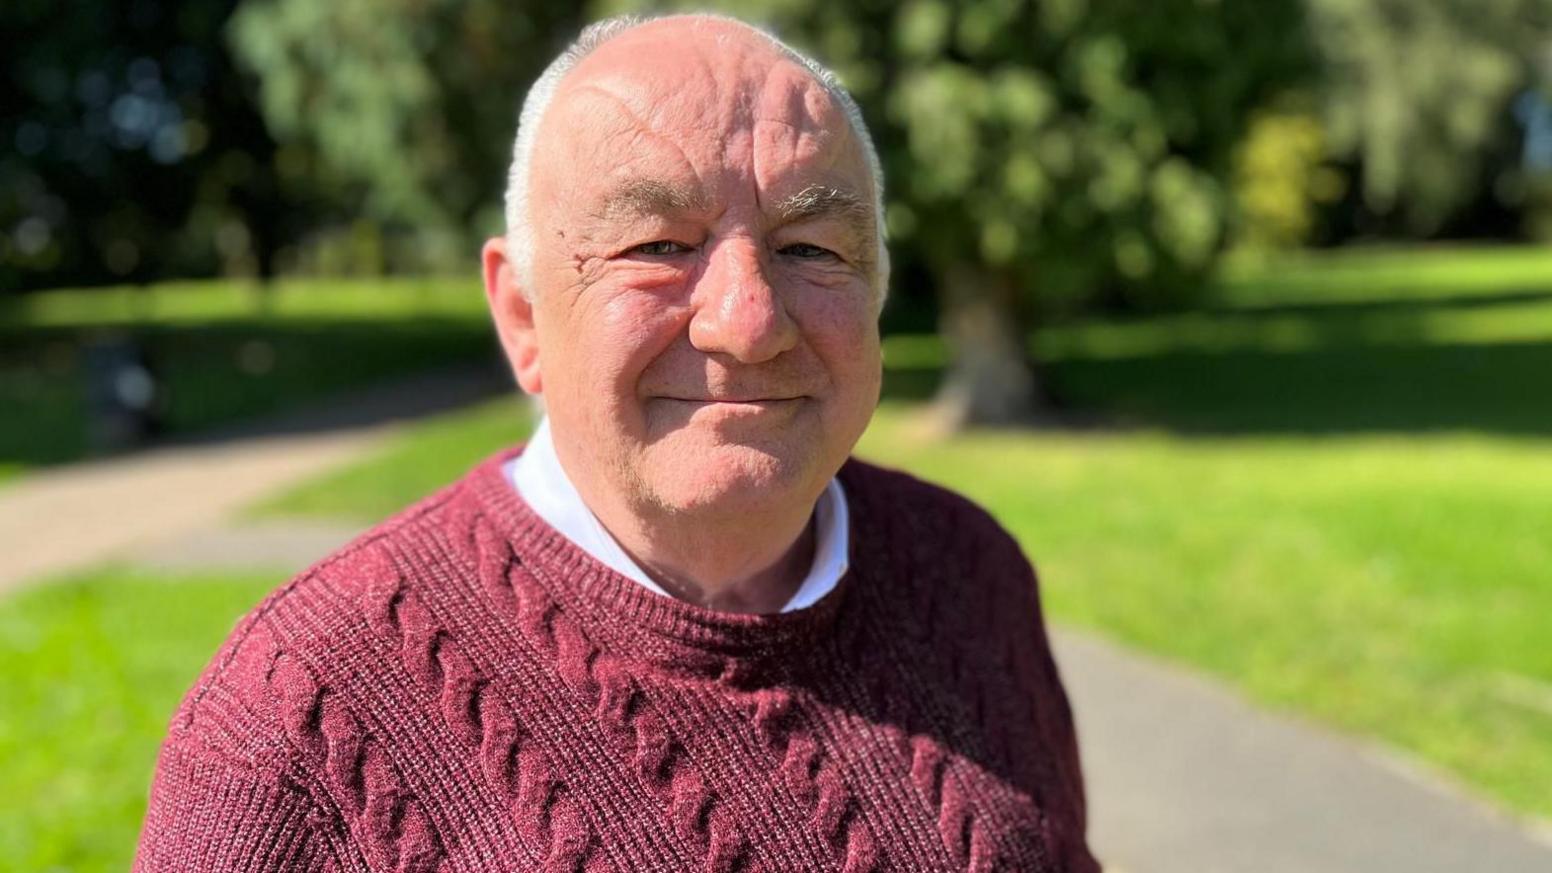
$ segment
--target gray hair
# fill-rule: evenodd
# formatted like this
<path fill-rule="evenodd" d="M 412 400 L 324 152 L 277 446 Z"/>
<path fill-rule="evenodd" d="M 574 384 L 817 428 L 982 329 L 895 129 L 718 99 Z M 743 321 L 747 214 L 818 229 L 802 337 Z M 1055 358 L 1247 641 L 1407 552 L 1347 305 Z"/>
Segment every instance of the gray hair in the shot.
<path fill-rule="evenodd" d="M 535 237 L 529 215 L 529 192 L 532 161 L 540 125 L 563 78 L 586 57 L 619 34 L 645 23 L 666 18 L 690 18 L 731 22 L 741 25 L 768 39 L 781 52 L 804 67 L 841 108 L 855 137 L 864 148 L 873 188 L 873 207 L 877 239 L 875 280 L 877 301 L 881 305 L 887 291 L 890 265 L 885 238 L 884 190 L 881 160 L 858 106 L 832 71 L 788 45 L 769 32 L 728 16 L 706 13 L 648 18 L 626 14 L 602 20 L 586 27 L 576 40 L 550 63 L 525 96 L 520 113 L 505 196 L 508 253 L 516 269 L 525 297 L 533 294 Z"/>

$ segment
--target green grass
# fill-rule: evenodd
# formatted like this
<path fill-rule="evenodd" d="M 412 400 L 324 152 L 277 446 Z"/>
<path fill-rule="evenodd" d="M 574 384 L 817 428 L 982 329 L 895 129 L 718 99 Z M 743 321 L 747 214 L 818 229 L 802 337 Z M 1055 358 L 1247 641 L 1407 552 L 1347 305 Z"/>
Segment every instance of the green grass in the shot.
<path fill-rule="evenodd" d="M 167 578 L 122 570 L 103 570 L 23 591 L 0 601 L 0 765 L 0 836 L 5 869 L 41 871 L 103 871 L 128 869 L 144 808 L 157 749 L 175 706 L 238 617 L 279 580 L 261 577 L 239 578 L 200 576 Z"/>
<path fill-rule="evenodd" d="M 1259 702 L 1379 739 L 1445 769 L 1511 809 L 1552 818 L 1552 517 L 1552 420 L 1544 386 L 1552 369 L 1552 255 L 1536 251 L 1415 253 L 1370 252 L 1229 269 L 1207 311 L 1142 319 L 1109 318 L 1042 328 L 1033 339 L 1051 393 L 1093 427 L 1088 430 L 974 433 L 933 443 L 916 430 L 912 402 L 933 391 L 947 356 L 935 337 L 889 337 L 885 401 L 858 452 L 961 489 L 997 514 L 1038 562 L 1051 615 L 1221 677 Z M 164 578 L 111 570 L 0 600 L 0 843 L 22 869 L 123 870 L 135 838 L 157 741 L 174 704 L 237 616 L 277 579 Z M 367 284 L 336 297 L 301 297 L 257 315 L 239 291 L 217 291 L 227 302 L 169 293 L 146 317 L 181 343 L 216 328 L 232 329 L 188 370 L 234 368 L 215 359 L 247 330 L 273 331 L 324 357 L 298 360 L 296 378 L 351 365 L 380 331 L 428 320 L 425 361 L 488 338 L 483 313 L 414 316 L 414 290 L 384 292 L 401 314 L 379 319 Z M 509 397 L 411 427 L 382 453 L 270 501 L 255 512 L 380 518 L 454 478 L 486 454 L 522 438 L 530 422 L 522 406 Z M 30 312 L 29 335 L 64 336 L 125 316 L 87 297 L 60 296 Z M 216 396 L 235 379 L 211 373 L 208 392 Z M 0 451 L 0 477 L 24 464 Z M 37 367 L 63 354 L 42 343 Z"/>
<path fill-rule="evenodd" d="M 380 519 L 457 478 L 490 453 L 526 438 L 533 422 L 527 404 L 514 396 L 495 399 L 457 412 L 448 413 L 411 426 L 387 448 L 368 460 L 321 476 L 253 507 L 249 512 L 259 516 L 298 516 L 351 517 L 368 521 Z"/>
<path fill-rule="evenodd" d="M 498 354 L 477 282 L 470 280 L 393 280 L 288 281 L 265 288 L 234 283 L 180 283 L 142 288 L 55 291 L 0 301 L 0 478 L 37 465 L 76 460 L 92 450 L 86 413 L 86 379 L 93 344 L 127 336 L 141 347 L 165 389 L 164 431 L 183 434 L 290 407 L 340 391 L 450 363 L 492 360 Z"/>
<path fill-rule="evenodd" d="M 1481 246 L 1442 245 L 1383 248 L 1354 247 L 1340 250 L 1315 250 L 1277 255 L 1268 259 L 1237 259 L 1224 264 L 1208 298 L 1223 306 L 1235 308 L 1285 307 L 1306 304 L 1372 303 L 1378 301 L 1406 301 L 1477 299 L 1552 294 L 1552 247 L 1487 245 Z"/>
<path fill-rule="evenodd" d="M 1184 438 L 1166 433 L 1092 434 L 976 433 L 937 443 L 914 437 L 906 408 L 882 409 L 858 453 L 952 486 L 983 504 L 1014 532 L 1041 568 L 1047 602 L 1053 616 L 1222 676 L 1264 703 L 1388 741 L 1450 771 L 1514 809 L 1552 818 L 1552 713 L 1517 693 L 1528 686 L 1552 700 L 1552 647 L 1546 646 L 1552 603 L 1552 448 L 1545 443 L 1470 436 L 1362 436 L 1319 439 Z"/>
<path fill-rule="evenodd" d="M 202 325 L 214 322 L 260 318 L 271 321 L 362 320 L 373 322 L 395 318 L 439 317 L 485 319 L 487 309 L 477 280 L 471 277 L 357 279 L 287 279 L 268 284 L 227 280 L 186 281 L 144 286 L 60 290 L 0 298 L 0 328 L 94 328 L 151 324 L 176 325 Z"/>

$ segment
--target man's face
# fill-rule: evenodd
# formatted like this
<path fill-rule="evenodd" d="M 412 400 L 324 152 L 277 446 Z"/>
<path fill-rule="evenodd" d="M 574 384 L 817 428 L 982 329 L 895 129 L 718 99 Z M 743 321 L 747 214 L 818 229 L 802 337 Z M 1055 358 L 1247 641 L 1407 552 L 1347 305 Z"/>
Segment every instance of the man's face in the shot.
<path fill-rule="evenodd" d="M 643 25 L 609 42 L 582 62 L 564 81 L 539 132 L 530 191 L 536 246 L 532 295 L 539 378 L 561 456 L 586 497 L 621 497 L 637 511 L 749 510 L 815 499 L 859 438 L 878 399 L 881 366 L 876 319 L 877 234 L 865 158 L 839 107 L 802 67 L 744 28 L 709 22 L 693 30 L 681 21 Z"/>

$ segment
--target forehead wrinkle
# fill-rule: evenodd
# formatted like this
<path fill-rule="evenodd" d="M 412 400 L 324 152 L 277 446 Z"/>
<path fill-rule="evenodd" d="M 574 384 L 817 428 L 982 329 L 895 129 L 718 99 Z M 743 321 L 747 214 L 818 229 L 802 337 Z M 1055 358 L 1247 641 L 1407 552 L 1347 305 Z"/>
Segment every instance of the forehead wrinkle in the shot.
<path fill-rule="evenodd" d="M 649 214 L 677 209 L 682 210 L 705 205 L 704 184 L 701 173 L 680 142 L 666 135 L 632 106 L 629 100 L 602 84 L 581 81 L 567 89 L 575 94 L 600 98 L 616 108 L 628 124 L 628 134 L 654 140 L 670 151 L 679 164 L 695 181 L 693 185 L 683 186 L 656 179 L 638 177 L 625 180 L 589 206 L 587 211 L 592 218 L 611 218 L 626 214 Z M 573 162 L 566 163 L 574 169 Z"/>
<path fill-rule="evenodd" d="M 771 186 L 791 168 L 819 165 L 832 169 L 841 159 L 849 141 L 843 132 L 849 128 L 833 99 L 813 72 L 783 57 L 750 90 L 757 107 L 753 121 L 752 164 L 757 180 Z"/>

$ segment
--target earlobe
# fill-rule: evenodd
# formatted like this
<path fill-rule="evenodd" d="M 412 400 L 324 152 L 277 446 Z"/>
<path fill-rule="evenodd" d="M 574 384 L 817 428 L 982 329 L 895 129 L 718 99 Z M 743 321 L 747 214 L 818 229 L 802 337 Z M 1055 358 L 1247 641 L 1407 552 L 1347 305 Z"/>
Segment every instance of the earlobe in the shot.
<path fill-rule="evenodd" d="M 482 250 L 483 276 L 487 301 L 499 339 L 515 378 L 522 390 L 530 394 L 542 394 L 542 384 L 539 349 L 535 327 L 533 306 L 521 283 L 515 266 L 507 256 L 505 239 L 497 237 L 488 240 Z"/>

